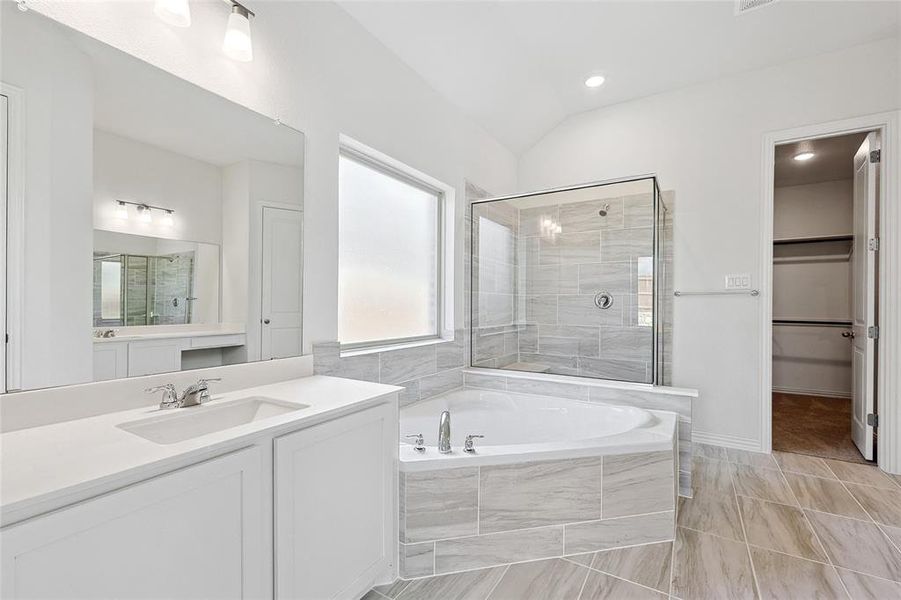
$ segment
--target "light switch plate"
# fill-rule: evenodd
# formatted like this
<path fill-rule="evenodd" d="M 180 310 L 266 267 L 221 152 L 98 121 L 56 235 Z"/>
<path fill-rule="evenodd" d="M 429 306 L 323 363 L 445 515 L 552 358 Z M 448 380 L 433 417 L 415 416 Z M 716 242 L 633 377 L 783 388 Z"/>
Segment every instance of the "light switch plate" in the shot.
<path fill-rule="evenodd" d="M 732 290 L 751 289 L 751 278 L 750 274 L 744 273 L 742 274 L 728 274 L 725 278 L 725 290 Z"/>

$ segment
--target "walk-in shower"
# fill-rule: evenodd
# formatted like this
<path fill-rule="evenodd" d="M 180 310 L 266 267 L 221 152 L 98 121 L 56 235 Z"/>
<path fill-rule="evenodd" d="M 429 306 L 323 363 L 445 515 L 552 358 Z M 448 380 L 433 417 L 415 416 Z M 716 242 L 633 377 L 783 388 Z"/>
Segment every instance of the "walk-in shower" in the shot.
<path fill-rule="evenodd" d="M 671 194 L 662 194 L 655 176 L 641 177 L 477 201 L 471 205 L 471 354 L 473 366 L 659 384 L 668 384 L 672 302 Z"/>

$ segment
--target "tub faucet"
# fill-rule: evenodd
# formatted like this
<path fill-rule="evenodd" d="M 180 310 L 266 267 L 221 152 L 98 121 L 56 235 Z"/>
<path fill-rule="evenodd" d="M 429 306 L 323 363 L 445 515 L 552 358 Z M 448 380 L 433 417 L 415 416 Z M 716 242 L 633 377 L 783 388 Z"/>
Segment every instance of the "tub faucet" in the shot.
<path fill-rule="evenodd" d="M 450 414 L 448 410 L 444 410 L 441 414 L 439 422 L 438 443 L 438 449 L 440 453 L 447 454 L 451 453 L 452 451 L 450 440 Z"/>

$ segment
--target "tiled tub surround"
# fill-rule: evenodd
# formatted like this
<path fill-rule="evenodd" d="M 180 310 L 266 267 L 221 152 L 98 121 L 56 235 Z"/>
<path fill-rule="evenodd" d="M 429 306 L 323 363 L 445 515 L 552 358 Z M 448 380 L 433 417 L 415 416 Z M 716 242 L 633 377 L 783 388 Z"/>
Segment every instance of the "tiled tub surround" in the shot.
<path fill-rule="evenodd" d="M 698 399 L 697 390 L 621 382 L 603 381 L 578 377 L 512 372 L 501 370 L 474 368 L 468 368 L 463 371 L 465 388 L 545 395 L 622 406 L 633 406 L 650 410 L 674 412 L 678 416 L 679 494 L 685 496 L 692 496 L 692 403 Z"/>
<path fill-rule="evenodd" d="M 673 539 L 677 468 L 676 418 L 673 414 L 601 406 L 573 400 L 464 389 L 401 410 L 401 434 L 419 433 L 424 424 L 436 423 L 439 412 L 450 409 L 454 454 L 442 455 L 434 449 L 434 433 L 426 437 L 427 451 L 419 454 L 406 442 L 400 452 L 399 495 L 399 572 L 403 579 L 476 569 L 518 561 L 562 556 Z M 475 456 L 462 453 L 459 439 L 478 425 L 486 436 Z M 426 419 L 431 408 L 435 419 Z"/>

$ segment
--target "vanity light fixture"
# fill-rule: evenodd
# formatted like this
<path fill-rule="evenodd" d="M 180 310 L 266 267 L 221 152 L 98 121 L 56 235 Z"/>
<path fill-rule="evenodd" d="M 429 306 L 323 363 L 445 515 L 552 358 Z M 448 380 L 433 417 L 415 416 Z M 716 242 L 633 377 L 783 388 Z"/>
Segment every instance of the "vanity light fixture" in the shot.
<path fill-rule="evenodd" d="M 145 205 L 138 205 L 139 220 L 144 223 L 152 223 L 152 216 L 150 207 Z"/>
<path fill-rule="evenodd" d="M 25 0 L 17 0 L 17 7 L 19 11 L 24 12 L 28 11 L 29 7 L 27 5 Z"/>
<path fill-rule="evenodd" d="M 150 205 L 145 203 L 126 200 L 115 200 L 117 205 L 116 210 L 116 217 L 123 219 L 129 219 L 128 206 L 134 206 L 137 208 L 139 221 L 145 223 L 153 223 L 152 210 L 161 211 L 164 215 L 159 223 L 165 226 L 174 226 L 174 209 L 158 206 Z"/>
<path fill-rule="evenodd" d="M 586 87 L 591 88 L 597 88 L 601 86 L 605 81 L 605 77 L 601 75 L 592 75 L 586 79 L 584 83 Z"/>
<path fill-rule="evenodd" d="M 190 8 L 187 0 L 155 0 L 154 7 L 154 13 L 163 21 L 173 26 L 185 28 L 191 26 L 191 21 Z"/>
<path fill-rule="evenodd" d="M 234 0 L 224 0 L 231 4 L 231 13 L 228 18 L 227 26 L 222 48 L 224 53 L 229 57 L 237 61 L 248 62 L 252 61 L 253 55 L 250 27 L 250 19 L 255 16 L 253 12 Z"/>
<path fill-rule="evenodd" d="M 162 219 L 162 225 L 169 227 L 174 226 L 174 217 L 173 215 L 174 211 L 170 210 L 166 210 Z"/>
<path fill-rule="evenodd" d="M 116 217 L 123 220 L 128 220 L 129 216 L 129 213 L 127 205 L 124 201 L 117 201 Z"/>
<path fill-rule="evenodd" d="M 816 155 L 812 152 L 802 152 L 796 155 L 792 158 L 796 161 L 801 161 L 801 162 L 810 160 Z"/>

